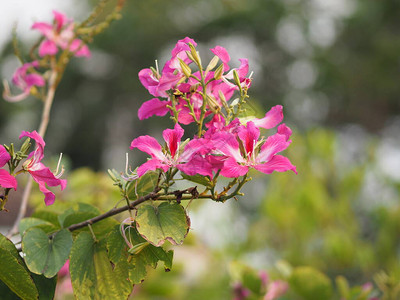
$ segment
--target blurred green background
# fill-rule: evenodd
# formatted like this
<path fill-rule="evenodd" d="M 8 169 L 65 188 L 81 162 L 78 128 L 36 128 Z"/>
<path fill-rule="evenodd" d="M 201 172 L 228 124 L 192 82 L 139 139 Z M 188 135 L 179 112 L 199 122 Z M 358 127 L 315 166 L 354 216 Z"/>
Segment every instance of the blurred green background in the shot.
<path fill-rule="evenodd" d="M 127 2 L 121 19 L 94 40 L 91 60 L 75 59 L 68 68 L 56 96 L 46 140 L 46 153 L 53 155 L 62 152 L 68 157 L 71 178 L 77 178 L 91 187 L 87 193 L 101 189 L 105 184 L 94 171 L 103 171 L 109 168 L 124 169 L 125 152 L 129 151 L 130 162 L 134 167 L 143 162 L 145 157 L 128 150 L 131 140 L 139 135 L 147 134 L 160 137 L 162 129 L 172 124 L 167 117 L 138 121 L 137 110 L 144 101 L 152 98 L 138 80 L 138 71 L 154 64 L 156 58 L 161 66 L 167 59 L 176 41 L 187 36 L 197 40 L 203 60 L 211 57 L 208 49 L 218 45 L 224 46 L 232 56 L 231 67 L 239 66 L 238 58 L 249 58 L 254 80 L 249 92 L 252 103 L 248 110 L 260 117 L 274 104 L 284 105 L 285 122 L 294 130 L 293 141 L 286 154 L 297 167 L 298 175 L 288 173 L 265 176 L 255 173 L 245 189 L 246 195 L 237 202 L 191 204 L 192 232 L 187 245 L 176 249 L 176 269 L 166 274 L 153 273 L 140 288 L 137 299 L 229 299 L 232 293 L 228 262 L 239 260 L 250 266 L 282 275 L 282 265 L 315 267 L 332 279 L 343 274 L 353 285 L 372 281 L 375 274 L 383 270 L 397 280 L 400 276 L 400 83 L 400 2 L 395 0 L 382 1 L 370 0 L 190 0 L 183 1 L 137 0 Z M 31 99 L 15 104 L 0 102 L 0 137 L 2 142 L 16 141 L 21 130 L 34 130 L 39 122 L 41 106 L 38 100 Z M 82 192 L 86 188 L 71 186 L 62 199 L 67 202 L 69 193 L 77 200 L 94 202 L 104 209 L 112 207 L 119 197 L 110 191 L 110 197 L 91 198 Z M 9 44 L 0 52 L 0 66 L 3 77 L 8 77 L 17 65 Z M 85 12 L 79 11 L 75 15 L 84 17 Z M 27 54 L 30 46 L 23 44 Z M 92 170 L 77 169 L 84 166 Z M 95 1 L 87 2 L 89 8 Z"/>

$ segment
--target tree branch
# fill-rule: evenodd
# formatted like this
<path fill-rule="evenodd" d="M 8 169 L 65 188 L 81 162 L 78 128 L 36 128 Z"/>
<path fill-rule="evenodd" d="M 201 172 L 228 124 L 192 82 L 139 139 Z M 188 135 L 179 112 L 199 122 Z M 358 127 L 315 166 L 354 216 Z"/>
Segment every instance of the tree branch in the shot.
<path fill-rule="evenodd" d="M 134 208 L 139 205 L 149 200 L 158 200 L 162 201 L 169 200 L 177 200 L 177 196 L 172 194 L 166 195 L 159 195 L 158 191 L 154 191 L 146 195 L 138 198 L 137 200 L 130 202 L 130 204 L 119 208 L 114 208 L 98 216 L 70 226 L 67 228 L 71 232 L 93 224 L 107 218 L 129 210 Z M 211 195 L 196 195 L 196 198 L 192 194 L 188 195 L 181 195 L 180 200 L 198 199 L 202 198 L 203 199 L 211 199 Z M 176 191 L 175 193 L 179 192 L 183 193 L 187 192 L 190 193 L 191 189 L 180 191 Z M 20 246 L 16 248 L 20 252 L 22 251 L 22 247 Z"/>

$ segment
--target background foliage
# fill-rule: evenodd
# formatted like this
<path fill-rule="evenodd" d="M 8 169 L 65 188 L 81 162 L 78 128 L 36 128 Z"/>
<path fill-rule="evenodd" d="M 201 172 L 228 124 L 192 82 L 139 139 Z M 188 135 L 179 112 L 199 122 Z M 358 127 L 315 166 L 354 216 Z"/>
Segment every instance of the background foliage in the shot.
<path fill-rule="evenodd" d="M 232 0 L 182 1 L 139 0 L 127 2 L 123 18 L 96 39 L 92 59 L 88 61 L 75 60 L 69 67 L 57 94 L 46 142 L 50 153 L 64 152 L 71 160 L 68 191 L 59 196 L 60 205 L 49 209 L 62 210 L 63 204 L 73 201 L 90 203 L 103 210 L 110 209 L 120 198 L 105 175 L 94 172 L 112 167 L 123 169 L 124 155 L 132 138 L 142 134 L 160 133 L 162 127 L 170 125 L 168 118 L 139 122 L 135 114 L 138 108 L 148 97 L 137 77 L 138 70 L 154 64 L 154 59 L 159 57 L 161 66 L 175 40 L 188 36 L 193 37 L 204 51 L 217 43 L 225 47 L 235 59 L 248 56 L 255 79 L 249 93 L 254 102 L 248 111 L 256 113 L 276 104 L 284 104 L 285 121 L 294 129 L 293 143 L 286 154 L 298 168 L 299 175 L 279 174 L 259 178 L 248 184 L 245 197 L 228 205 L 199 201 L 191 204 L 192 230 L 184 246 L 175 248 L 175 264 L 172 272 L 164 273 L 162 268 L 150 272 L 147 280 L 137 287 L 137 299 L 230 299 L 232 291 L 231 261 L 238 260 L 257 269 L 264 269 L 277 278 L 284 278 L 290 268 L 308 265 L 324 273 L 332 284 L 337 275 L 343 275 L 354 285 L 372 281 L 378 272 L 384 271 L 400 282 L 399 248 L 400 222 L 399 190 L 400 186 L 399 103 L 400 3 L 394 0 L 384 1 L 253 0 L 249 1 Z M 35 128 L 39 119 L 40 103 L 30 100 L 22 104 L 0 103 L 1 140 L 12 140 L 22 129 Z M 9 45 L 1 52 L 0 65 L 4 74 L 11 60 L 12 51 Z M 131 154 L 131 164 L 137 165 L 145 159 Z M 291 289 L 287 299 L 301 295 Z M 40 200 L 32 203 L 42 208 Z M 85 165 L 92 169 L 76 169 Z"/>

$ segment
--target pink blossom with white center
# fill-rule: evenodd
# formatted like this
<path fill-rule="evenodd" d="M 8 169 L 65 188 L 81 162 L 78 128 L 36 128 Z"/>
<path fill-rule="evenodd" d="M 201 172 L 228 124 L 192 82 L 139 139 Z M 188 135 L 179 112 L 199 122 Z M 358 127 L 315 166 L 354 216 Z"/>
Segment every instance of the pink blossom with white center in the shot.
<path fill-rule="evenodd" d="M 0 170 L 0 186 L 4 188 L 13 188 L 15 191 L 17 188 L 17 182 L 14 176 L 10 175 L 10 174 L 7 170 L 1 169 Z M 0 145 L 0 168 L 4 166 L 11 158 L 11 157 L 7 150 L 6 150 L 4 146 Z"/>
<path fill-rule="evenodd" d="M 60 186 L 62 191 L 66 187 L 67 181 L 64 179 L 60 179 L 51 172 L 52 171 L 41 162 L 44 156 L 44 149 L 45 143 L 42 137 L 35 131 L 31 132 L 23 131 L 19 138 L 28 137 L 34 139 L 36 143 L 36 149 L 29 154 L 27 160 L 24 162 L 23 167 L 25 170 L 29 172 L 32 177 L 39 185 L 40 191 L 44 194 L 45 198 L 44 200 L 46 205 L 50 205 L 54 203 L 55 199 L 55 195 L 51 191 L 46 188 L 46 184 L 53 187 L 56 186 Z"/>
<path fill-rule="evenodd" d="M 57 11 L 53 11 L 54 19 L 53 24 L 42 22 L 35 22 L 31 28 L 39 31 L 43 34 L 45 38 L 42 42 L 39 47 L 39 54 L 42 58 L 47 55 L 55 55 L 58 51 L 58 47 L 64 50 L 67 49 L 71 52 L 73 52 L 75 56 L 80 57 L 90 57 L 90 53 L 89 48 L 85 45 L 83 41 L 79 39 L 74 39 L 75 34 L 74 31 L 74 24 L 72 20 L 67 18 L 65 15 Z"/>
<path fill-rule="evenodd" d="M 169 168 L 174 167 L 189 175 L 193 175 L 198 174 L 206 176 L 212 176 L 212 166 L 198 154 L 207 144 L 197 139 L 190 141 L 185 147 L 184 151 L 180 154 L 179 149 L 181 141 L 184 131 L 180 125 L 176 123 L 174 129 L 167 129 L 163 131 L 163 137 L 166 143 L 166 151 L 163 151 L 162 147 L 155 138 L 147 135 L 138 137 L 131 142 L 130 149 L 137 148 L 142 151 L 148 153 L 152 158 L 140 166 L 137 170 L 137 175 L 140 177 L 149 171 L 153 170 L 160 169 L 166 172 Z"/>
<path fill-rule="evenodd" d="M 213 141 L 218 153 L 222 154 L 228 157 L 225 161 L 220 175 L 227 177 L 237 177 L 245 175 L 250 168 L 254 168 L 266 174 L 270 174 L 274 171 L 282 172 L 292 170 L 297 174 L 296 167 L 292 165 L 288 158 L 276 154 L 286 149 L 290 145 L 291 141 L 287 141 L 286 136 L 278 133 L 269 137 L 257 152 L 258 140 L 260 133 L 258 128 L 251 121 L 245 126 L 240 126 L 237 137 L 231 133 L 227 132 L 222 132 L 216 133 L 213 137 Z M 245 153 L 241 153 L 239 143 L 237 138 L 241 139 Z"/>
<path fill-rule="evenodd" d="M 5 80 L 4 83 L 4 90 L 3 95 L 4 99 L 10 102 L 17 102 L 22 100 L 26 98 L 30 95 L 31 88 L 35 86 L 41 87 L 45 85 L 45 81 L 43 77 L 39 74 L 34 73 L 30 72 L 30 69 L 39 67 L 38 61 L 31 61 L 33 62 L 23 64 L 22 66 L 17 69 L 13 75 L 12 79 L 12 83 L 17 87 L 23 91 L 21 94 L 13 96 L 10 91 L 8 84 Z"/>

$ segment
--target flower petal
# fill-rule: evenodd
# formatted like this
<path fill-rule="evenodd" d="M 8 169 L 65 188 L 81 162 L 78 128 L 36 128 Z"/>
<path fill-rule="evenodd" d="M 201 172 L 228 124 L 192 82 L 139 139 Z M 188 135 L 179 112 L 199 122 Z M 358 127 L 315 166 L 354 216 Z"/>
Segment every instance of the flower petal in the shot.
<path fill-rule="evenodd" d="M 157 89 L 159 82 L 159 81 L 154 75 L 152 70 L 148 68 L 141 70 L 138 75 L 139 77 L 139 79 L 143 86 L 148 90 L 150 94 L 156 97 L 160 96 L 162 95 L 157 94 Z"/>
<path fill-rule="evenodd" d="M 226 132 L 219 132 L 215 134 L 214 134 L 212 138 L 212 142 L 216 152 L 220 154 L 223 154 L 227 156 L 232 157 L 238 162 L 243 162 L 245 161 L 240 152 L 239 145 L 239 144 L 236 138 L 233 134 Z"/>
<path fill-rule="evenodd" d="M 292 165 L 289 159 L 283 156 L 279 155 L 274 155 L 271 160 L 265 163 L 254 166 L 254 168 L 266 174 L 270 174 L 274 171 L 280 172 L 284 172 L 290 170 L 297 174 L 296 167 Z"/>
<path fill-rule="evenodd" d="M 55 194 L 46 188 L 46 186 L 44 182 L 38 182 L 40 191 L 45 195 L 44 201 L 46 205 L 47 206 L 52 205 L 54 203 L 55 199 Z"/>
<path fill-rule="evenodd" d="M 17 188 L 17 181 L 14 176 L 10 175 L 9 172 L 3 169 L 0 169 L 0 186 L 4 188 L 13 188 L 15 191 Z"/>
<path fill-rule="evenodd" d="M 186 174 L 190 176 L 193 176 L 197 174 L 205 176 L 210 176 L 211 179 L 213 176 L 212 172 L 213 166 L 208 162 L 206 158 L 205 158 L 200 155 L 194 155 L 189 161 L 183 164 L 178 164 L 176 167 L 180 170 Z"/>
<path fill-rule="evenodd" d="M 66 16 L 66 15 L 62 13 L 55 10 L 53 10 L 54 21 L 55 21 L 57 27 L 57 31 L 60 31 L 62 27 L 70 21 Z"/>
<path fill-rule="evenodd" d="M 169 166 L 168 165 L 163 163 L 159 160 L 155 158 L 149 160 L 148 161 L 140 166 L 137 170 L 137 174 L 140 178 L 142 176 L 149 171 L 152 171 L 158 169 L 162 169 L 165 173 L 169 168 Z"/>
<path fill-rule="evenodd" d="M 287 136 L 286 137 L 287 142 L 292 134 L 292 130 L 283 123 L 284 124 L 279 125 L 277 131 L 277 133 Z"/>
<path fill-rule="evenodd" d="M 227 51 L 224 47 L 219 46 L 215 46 L 217 47 L 210 49 L 214 54 L 220 58 L 223 63 L 224 66 L 223 71 L 225 72 L 229 70 L 229 67 L 228 62 L 230 61 L 230 57 Z"/>
<path fill-rule="evenodd" d="M 278 125 L 283 119 L 283 111 L 282 113 L 283 108 L 281 105 L 277 105 L 273 107 L 266 113 L 264 118 L 258 119 L 257 118 L 252 120 L 257 127 L 261 127 L 266 129 L 270 129 Z"/>
<path fill-rule="evenodd" d="M 39 56 L 43 57 L 47 55 L 53 55 L 57 54 L 58 50 L 58 48 L 56 44 L 52 41 L 47 39 L 43 41 L 42 42 L 39 47 Z"/>
<path fill-rule="evenodd" d="M 248 171 L 249 167 L 247 166 L 241 165 L 237 163 L 235 159 L 232 157 L 226 160 L 222 169 L 221 170 L 220 174 L 225 177 L 234 178 L 236 178 L 245 175 Z"/>
<path fill-rule="evenodd" d="M 246 126 L 243 126 L 239 127 L 239 130 L 238 135 L 241 141 L 242 141 L 245 148 L 246 153 L 250 156 L 253 154 L 254 148 L 257 143 L 260 133 L 259 129 L 256 127 L 252 121 L 248 122 Z"/>
<path fill-rule="evenodd" d="M 46 38 L 51 39 L 53 38 L 53 27 L 51 24 L 43 22 L 36 22 L 32 25 L 31 29 L 35 29 L 41 32 Z"/>
<path fill-rule="evenodd" d="M 267 162 L 272 159 L 272 158 L 275 154 L 284 150 L 290 145 L 291 141 L 287 141 L 285 135 L 279 134 L 278 133 L 268 137 L 266 141 L 262 146 L 260 152 L 257 157 L 256 160 L 257 163 Z"/>
<path fill-rule="evenodd" d="M 20 140 L 23 137 L 28 137 L 34 139 L 36 143 L 37 147 L 37 148 L 35 151 L 35 155 L 37 159 L 37 161 L 39 161 L 43 158 L 43 154 L 45 145 L 45 143 L 42 137 L 38 134 L 36 130 L 31 132 L 26 131 L 22 131 L 19 137 Z"/>
<path fill-rule="evenodd" d="M 155 138 L 147 135 L 143 136 L 141 136 L 133 140 L 131 143 L 130 149 L 137 148 L 141 151 L 145 152 L 150 155 L 154 158 L 156 158 L 161 161 L 165 160 L 165 156 L 162 152 L 162 148 L 161 146 Z"/>
<path fill-rule="evenodd" d="M 171 102 L 169 101 L 162 101 L 157 98 L 153 98 L 153 99 L 147 101 L 142 104 L 138 111 L 138 116 L 140 120 L 143 120 L 148 118 L 154 115 L 159 116 L 163 116 L 167 114 L 169 110 L 166 106 L 171 104 Z"/>
<path fill-rule="evenodd" d="M 11 158 L 10 154 L 9 153 L 2 144 L 1 146 L 0 144 L 0 167 L 3 167 Z"/>
<path fill-rule="evenodd" d="M 176 152 L 179 148 L 180 142 L 182 137 L 184 133 L 184 131 L 180 125 L 176 124 L 174 128 L 175 129 L 167 129 L 163 131 L 163 137 L 167 144 L 169 150 L 172 157 L 175 157 Z"/>
<path fill-rule="evenodd" d="M 79 39 L 74 39 L 69 47 L 69 51 L 75 53 L 74 55 L 77 57 L 90 57 L 91 55 L 91 53 L 87 45 L 85 45 L 83 41 Z"/>
<path fill-rule="evenodd" d="M 54 187 L 55 186 L 60 186 L 62 191 L 66 186 L 67 182 L 65 179 L 61 179 L 57 178 L 51 170 L 47 167 L 41 163 L 37 163 L 34 170 L 29 170 L 29 172 L 33 178 L 37 183 L 43 182 L 50 186 Z"/>
<path fill-rule="evenodd" d="M 26 75 L 25 80 L 26 83 L 29 88 L 33 86 L 40 86 L 40 87 L 45 85 L 45 81 L 43 77 L 41 75 L 32 73 L 33 74 L 30 74 Z"/>
<path fill-rule="evenodd" d="M 186 145 L 183 152 L 180 154 L 179 158 L 179 162 L 186 162 L 190 160 L 196 153 L 198 153 L 203 154 L 201 155 L 207 154 L 211 151 L 212 147 L 212 145 L 209 140 L 201 138 L 202 139 L 194 139 L 189 141 Z"/>

